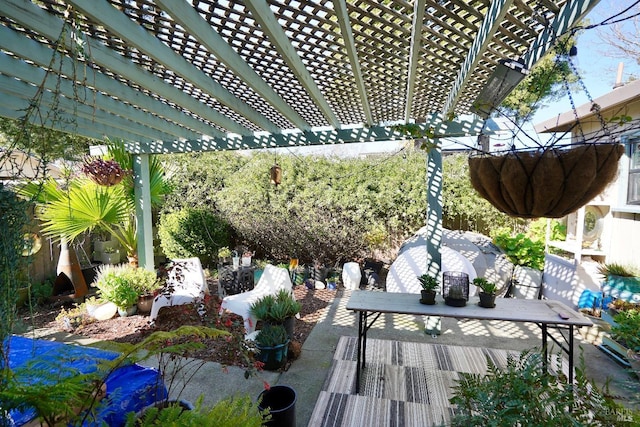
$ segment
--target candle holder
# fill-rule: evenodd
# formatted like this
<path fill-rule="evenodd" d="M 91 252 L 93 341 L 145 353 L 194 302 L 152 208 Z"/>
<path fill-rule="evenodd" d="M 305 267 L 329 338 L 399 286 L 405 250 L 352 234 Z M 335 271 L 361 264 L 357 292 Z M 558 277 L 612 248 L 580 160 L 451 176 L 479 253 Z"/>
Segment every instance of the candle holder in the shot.
<path fill-rule="evenodd" d="M 443 272 L 443 297 L 446 305 L 457 307 L 461 307 L 465 306 L 469 298 L 469 275 L 463 272 Z"/>

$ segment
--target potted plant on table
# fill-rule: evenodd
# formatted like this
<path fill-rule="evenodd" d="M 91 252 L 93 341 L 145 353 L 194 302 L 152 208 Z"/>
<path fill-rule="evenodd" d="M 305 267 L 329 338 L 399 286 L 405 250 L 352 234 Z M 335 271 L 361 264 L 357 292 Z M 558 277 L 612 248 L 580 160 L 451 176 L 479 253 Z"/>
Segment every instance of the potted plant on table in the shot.
<path fill-rule="evenodd" d="M 487 281 L 485 278 L 480 277 L 474 279 L 473 282 L 474 285 L 481 289 L 479 296 L 480 300 L 479 305 L 485 308 L 495 308 L 495 301 L 498 290 L 497 286 L 495 283 Z"/>
<path fill-rule="evenodd" d="M 420 303 L 428 305 L 432 305 L 436 304 L 435 298 L 437 290 L 439 286 L 436 278 L 427 274 L 422 275 L 417 277 L 422 287 Z"/>
<path fill-rule="evenodd" d="M 290 340 L 283 325 L 276 325 L 266 324 L 259 332 L 255 338 L 255 342 L 258 352 L 256 355 L 256 359 L 264 364 L 263 368 L 266 370 L 277 370 L 283 367 L 287 359 L 288 347 Z"/>

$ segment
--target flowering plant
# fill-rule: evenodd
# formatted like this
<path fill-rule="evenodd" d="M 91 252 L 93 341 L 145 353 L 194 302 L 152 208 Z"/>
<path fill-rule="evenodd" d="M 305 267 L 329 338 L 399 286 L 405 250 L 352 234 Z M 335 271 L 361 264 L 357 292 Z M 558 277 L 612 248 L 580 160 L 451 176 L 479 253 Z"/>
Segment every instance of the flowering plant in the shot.
<path fill-rule="evenodd" d="M 82 168 L 82 172 L 99 185 L 110 186 L 120 183 L 124 177 L 131 172 L 124 170 L 118 162 L 113 159 L 106 160 L 99 158 L 85 157 Z"/>

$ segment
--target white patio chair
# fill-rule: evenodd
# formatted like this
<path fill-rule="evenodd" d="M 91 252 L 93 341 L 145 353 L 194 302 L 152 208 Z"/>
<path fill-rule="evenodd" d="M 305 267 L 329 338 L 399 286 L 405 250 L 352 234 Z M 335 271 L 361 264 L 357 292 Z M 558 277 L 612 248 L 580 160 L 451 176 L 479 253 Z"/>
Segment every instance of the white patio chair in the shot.
<path fill-rule="evenodd" d="M 250 308 L 253 303 L 264 296 L 270 294 L 275 295 L 281 289 L 286 289 L 291 292 L 293 287 L 288 270 L 286 269 L 267 264 L 262 275 L 253 290 L 238 294 L 227 296 L 222 300 L 220 311 L 227 310 L 243 317 L 247 336 L 254 332 L 257 320 L 250 312 Z"/>
<path fill-rule="evenodd" d="M 202 317 L 205 313 L 205 307 L 203 302 L 205 294 L 209 293 L 204 274 L 199 258 L 176 259 L 171 261 L 171 268 L 169 269 L 168 278 L 165 287 L 155 298 L 153 302 L 150 314 L 150 321 L 152 325 L 157 317 L 160 309 L 164 307 L 194 303 L 198 303 L 198 312 Z"/>

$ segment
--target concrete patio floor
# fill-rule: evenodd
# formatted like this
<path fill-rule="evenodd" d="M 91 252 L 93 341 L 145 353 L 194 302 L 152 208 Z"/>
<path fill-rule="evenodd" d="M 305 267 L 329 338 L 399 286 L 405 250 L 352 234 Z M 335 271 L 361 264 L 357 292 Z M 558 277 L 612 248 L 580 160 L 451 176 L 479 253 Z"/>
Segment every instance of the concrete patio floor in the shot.
<path fill-rule="evenodd" d="M 541 346 L 541 330 L 535 325 L 510 322 L 442 319 L 441 334 L 436 336 L 424 334 L 424 319 L 419 316 L 406 316 L 386 314 L 380 317 L 369 331 L 368 338 L 434 343 L 521 351 Z M 307 425 L 331 363 L 334 351 L 340 336 L 357 336 L 357 317 L 345 309 L 351 291 L 343 291 L 327 309 L 327 313 L 323 320 L 317 324 L 304 345 L 301 357 L 293 363 L 290 369 L 279 376 L 278 383 L 293 386 L 299 394 L 296 408 L 298 427 Z M 634 390 L 636 399 L 640 398 L 640 381 L 594 345 L 584 340 L 582 336 L 576 335 L 576 366 L 581 353 L 584 358 L 586 371 L 589 378 L 601 387 L 608 383 L 612 395 L 617 396 L 622 404 L 640 409 L 637 403 L 632 404 L 629 399 L 633 397 Z M 499 300 L 498 303 L 508 303 L 508 300 Z"/>
<path fill-rule="evenodd" d="M 297 426 L 302 427 L 308 425 L 317 399 L 327 376 L 338 341 L 341 336 L 357 336 L 357 319 L 354 313 L 346 310 L 345 306 L 352 291 L 340 290 L 303 345 L 301 356 L 284 372 L 262 372 L 259 376 L 244 379 L 244 370 L 236 367 L 224 368 L 216 363 L 206 363 L 195 378 L 190 381 L 180 393 L 181 398 L 194 402 L 202 395 L 204 404 L 212 404 L 230 395 L 248 394 L 255 400 L 264 388 L 264 381 L 271 385 L 282 384 L 292 386 L 297 392 L 296 412 Z M 395 315 L 388 314 L 381 316 L 368 332 L 370 338 L 492 348 L 520 351 L 541 346 L 541 334 L 537 325 L 496 321 L 459 320 L 442 318 L 441 335 L 428 335 L 424 333 L 424 317 Z M 640 381 L 594 345 L 576 335 L 576 362 L 583 356 L 588 377 L 601 388 L 608 384 L 611 393 L 625 406 L 640 409 L 638 403 L 630 400 L 640 398 Z M 38 337 L 82 344 L 90 344 L 89 340 L 66 334 L 40 330 Z M 498 303 L 508 304 L 508 300 L 499 300 Z"/>

